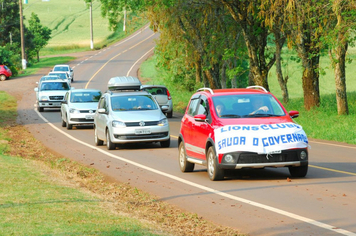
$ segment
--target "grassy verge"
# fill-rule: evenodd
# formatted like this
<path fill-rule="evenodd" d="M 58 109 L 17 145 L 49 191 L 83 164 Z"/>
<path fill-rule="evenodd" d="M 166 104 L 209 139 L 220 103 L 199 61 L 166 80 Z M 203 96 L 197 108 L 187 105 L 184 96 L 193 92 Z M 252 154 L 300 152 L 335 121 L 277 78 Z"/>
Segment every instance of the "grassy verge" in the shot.
<path fill-rule="evenodd" d="M 327 75 L 323 75 L 321 79 L 323 87 L 321 87 L 321 106 L 315 109 L 308 111 L 304 110 L 304 104 L 301 84 L 301 80 L 294 78 L 288 85 L 291 99 L 289 103 L 285 104 L 286 110 L 299 110 L 300 115 L 295 121 L 302 125 L 309 138 L 342 142 L 352 144 L 356 144 L 356 121 L 356 87 L 348 86 L 348 100 L 350 114 L 347 116 L 338 116 L 337 111 L 335 92 L 335 86 L 333 83 L 332 71 L 330 68 Z M 166 72 L 155 67 L 155 57 L 152 57 L 141 65 L 140 72 L 140 76 L 144 78 L 150 78 L 151 83 L 166 85 L 172 95 L 174 106 L 174 111 L 184 113 L 186 107 L 193 92 L 187 91 L 185 88 L 171 82 L 169 76 Z M 274 77 L 270 75 L 270 89 L 281 101 L 281 93 L 278 83 Z M 293 65 L 294 72 L 302 69 L 296 65 Z M 202 87 L 202 85 L 197 85 L 197 88 Z M 324 61 L 325 69 L 327 63 Z"/>
<path fill-rule="evenodd" d="M 75 59 L 75 57 L 63 56 L 65 57 L 55 57 L 41 58 L 39 63 L 33 64 L 26 68 L 26 70 L 22 71 L 21 72 L 18 76 L 20 77 L 22 76 L 26 76 L 30 75 L 35 74 L 42 68 L 48 67 L 52 67 L 57 64 L 65 64 L 70 61 Z"/>
<path fill-rule="evenodd" d="M 119 183 L 107 182 L 105 177 L 95 169 L 85 167 L 58 154 L 51 152 L 38 141 L 23 127 L 16 124 L 16 100 L 4 92 L 0 92 L 0 187 L 0 235 L 126 235 L 239 235 L 237 231 L 229 228 L 222 227 L 206 221 L 196 214 L 183 211 L 158 200 L 154 197 L 125 183 Z"/>

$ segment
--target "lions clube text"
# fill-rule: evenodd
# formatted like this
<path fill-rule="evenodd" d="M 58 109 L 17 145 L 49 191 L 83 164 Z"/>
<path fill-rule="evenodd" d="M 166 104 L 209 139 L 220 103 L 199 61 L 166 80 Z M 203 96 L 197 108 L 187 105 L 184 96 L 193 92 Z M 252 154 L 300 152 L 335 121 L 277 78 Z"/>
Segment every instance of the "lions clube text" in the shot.
<path fill-rule="evenodd" d="M 215 140 L 218 145 L 217 152 L 220 154 L 236 151 L 248 151 L 267 154 L 279 152 L 282 150 L 297 148 L 304 148 L 308 147 L 308 140 L 306 135 L 301 126 L 294 123 L 281 123 L 279 124 L 249 125 L 245 125 L 225 126 L 215 130 Z"/>

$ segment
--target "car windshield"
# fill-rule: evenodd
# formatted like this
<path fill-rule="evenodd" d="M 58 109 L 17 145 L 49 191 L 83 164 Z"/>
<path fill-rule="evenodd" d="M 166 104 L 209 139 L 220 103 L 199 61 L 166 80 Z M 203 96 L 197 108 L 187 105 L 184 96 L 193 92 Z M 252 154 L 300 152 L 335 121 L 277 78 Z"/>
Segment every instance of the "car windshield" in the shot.
<path fill-rule="evenodd" d="M 75 103 L 85 103 L 98 102 L 101 96 L 101 92 L 97 91 L 90 91 L 86 92 L 73 92 L 71 96 L 70 102 Z"/>
<path fill-rule="evenodd" d="M 68 79 L 67 75 L 64 73 L 50 73 L 50 75 L 55 75 L 59 77 L 61 79 Z"/>
<path fill-rule="evenodd" d="M 58 66 L 54 67 L 53 71 L 69 71 L 69 68 L 65 66 Z"/>
<path fill-rule="evenodd" d="M 220 118 L 247 118 L 264 117 L 283 116 L 285 115 L 284 111 L 280 105 L 277 101 L 272 95 L 268 94 L 249 94 L 245 95 L 232 95 L 216 96 L 212 98 L 214 105 L 216 113 Z"/>
<path fill-rule="evenodd" d="M 154 101 L 152 96 L 148 95 L 129 95 L 127 96 L 115 96 L 111 97 L 111 107 L 113 111 L 123 111 L 142 110 L 154 110 L 159 109 Z"/>
<path fill-rule="evenodd" d="M 167 97 L 167 92 L 166 88 L 160 87 L 151 87 L 147 88 L 144 88 L 142 89 L 152 94 L 153 95 L 166 95 Z"/>
<path fill-rule="evenodd" d="M 41 84 L 41 91 L 52 90 L 69 90 L 69 86 L 67 82 L 44 82 L 42 83 Z"/>

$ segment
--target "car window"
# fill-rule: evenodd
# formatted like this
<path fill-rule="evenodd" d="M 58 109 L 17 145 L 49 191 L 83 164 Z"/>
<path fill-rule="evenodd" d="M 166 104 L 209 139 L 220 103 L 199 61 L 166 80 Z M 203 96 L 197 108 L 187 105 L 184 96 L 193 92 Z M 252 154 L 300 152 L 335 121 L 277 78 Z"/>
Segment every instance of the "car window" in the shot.
<path fill-rule="evenodd" d="M 150 88 L 144 88 L 143 90 L 148 92 L 152 94 L 153 95 L 167 95 L 167 89 L 165 88 L 157 87 L 154 87 Z"/>
<path fill-rule="evenodd" d="M 101 108 L 107 109 L 105 110 L 108 111 L 107 106 L 106 100 L 105 97 L 102 97 L 99 102 L 98 106 L 99 110 Z"/>
<path fill-rule="evenodd" d="M 71 98 L 71 102 L 75 103 L 92 102 L 98 102 L 101 96 L 101 94 L 100 92 L 86 91 L 84 92 L 73 92 Z"/>
<path fill-rule="evenodd" d="M 56 66 L 58 67 L 54 67 L 53 71 L 69 71 L 69 68 L 67 67 Z"/>
<path fill-rule="evenodd" d="M 247 95 L 229 95 L 217 96 L 213 97 L 213 101 L 216 113 L 219 117 L 224 118 L 263 117 L 264 116 L 284 116 L 285 114 L 282 108 L 273 96 L 269 94 L 249 94 Z"/>
<path fill-rule="evenodd" d="M 197 114 L 197 106 L 200 100 L 199 101 L 199 97 L 193 97 L 190 102 L 189 105 L 189 107 L 187 113 L 188 115 L 193 116 Z"/>
<path fill-rule="evenodd" d="M 69 87 L 68 83 L 64 82 L 45 82 L 45 81 L 41 83 L 41 90 L 69 90 Z"/>
<path fill-rule="evenodd" d="M 115 96 L 111 97 L 111 109 L 114 111 L 123 111 L 142 110 L 153 110 L 158 109 L 153 97 L 149 95 L 128 95 L 126 96 Z"/>

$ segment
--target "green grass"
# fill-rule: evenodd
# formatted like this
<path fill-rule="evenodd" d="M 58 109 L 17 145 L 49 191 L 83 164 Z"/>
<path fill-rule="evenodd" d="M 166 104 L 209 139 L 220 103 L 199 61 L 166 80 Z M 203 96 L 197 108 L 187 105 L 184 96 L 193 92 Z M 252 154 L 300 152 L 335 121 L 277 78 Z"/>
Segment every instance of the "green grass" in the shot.
<path fill-rule="evenodd" d="M 28 4 L 24 4 L 24 15 L 26 19 L 30 19 L 32 12 L 37 14 L 43 26 L 46 26 L 52 30 L 52 34 L 47 46 L 40 51 L 40 55 L 55 55 L 90 50 L 90 11 L 83 0 L 52 0 L 44 3 L 42 0 L 30 0 Z M 141 17 L 128 13 L 126 24 L 126 32 L 123 31 L 123 25 L 122 18 L 116 32 L 110 31 L 109 26 L 108 19 L 101 17 L 100 2 L 98 1 L 93 1 L 92 20 L 93 18 L 93 34 L 94 48 L 99 49 L 126 36 L 146 24 L 147 20 Z M 28 20 L 24 21 L 28 26 Z"/>
<path fill-rule="evenodd" d="M 302 73 L 302 67 L 294 61 L 290 61 L 288 65 L 285 65 L 284 69 L 290 77 L 288 84 L 289 95 L 291 100 L 288 104 L 284 104 L 287 110 L 296 110 L 300 112 L 300 116 L 294 120 L 302 126 L 309 138 L 342 142 L 352 144 L 356 144 L 356 86 L 351 77 L 347 77 L 348 102 L 350 114 L 347 116 L 338 116 L 337 111 L 334 77 L 333 71 L 330 67 L 328 58 L 323 57 L 321 61 L 324 72 L 320 77 L 321 106 L 308 112 L 304 108 L 303 94 L 301 77 Z M 176 84 L 172 83 L 168 74 L 164 71 L 155 67 L 155 56 L 141 64 L 141 76 L 145 78 L 151 78 L 152 83 L 166 85 L 172 96 L 175 111 L 183 113 L 193 93 Z M 269 84 L 271 92 L 282 102 L 282 94 L 277 80 L 275 74 L 275 70 L 273 67 L 269 75 Z M 347 75 L 352 75 L 356 69 L 349 65 L 347 69 Z M 349 56 L 355 59 L 355 53 Z"/>
<path fill-rule="evenodd" d="M 34 74 L 36 74 L 40 69 L 48 67 L 52 67 L 57 64 L 65 64 L 70 61 L 75 59 L 75 57 L 64 56 L 66 57 L 51 57 L 41 58 L 39 63 L 32 64 L 25 70 L 21 72 L 18 76 L 20 77 L 22 76 L 26 76 Z"/>

